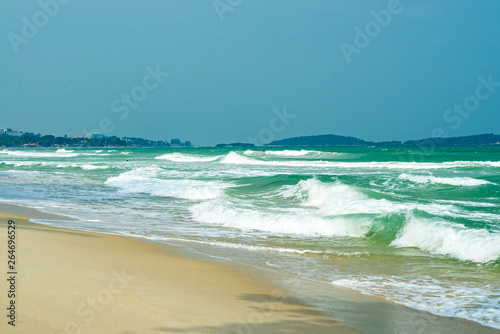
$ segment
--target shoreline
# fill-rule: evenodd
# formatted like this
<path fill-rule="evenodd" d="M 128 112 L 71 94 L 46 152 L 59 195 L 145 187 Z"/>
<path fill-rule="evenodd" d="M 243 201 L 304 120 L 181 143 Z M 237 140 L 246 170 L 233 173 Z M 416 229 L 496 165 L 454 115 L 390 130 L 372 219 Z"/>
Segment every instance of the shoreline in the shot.
<path fill-rule="evenodd" d="M 298 333 L 302 332 L 323 333 L 419 333 L 500 333 L 499 330 L 459 318 L 442 317 L 396 304 L 379 297 L 364 295 L 357 291 L 272 273 L 199 254 L 183 248 L 140 238 L 60 228 L 29 222 L 28 219 L 65 219 L 69 218 L 11 204 L 0 204 L 1 240 L 6 242 L 6 218 L 14 218 L 19 227 L 18 233 L 20 265 L 19 326 L 10 330 L 30 329 L 26 332 L 57 333 L 91 333 L 180 332 L 223 333 Z M 121 277 L 135 277 L 120 288 L 109 286 Z M 0 302 L 4 305 L 6 298 L 1 295 Z"/>
<path fill-rule="evenodd" d="M 5 319 L 0 325 L 0 332 L 49 333 L 175 333 L 183 332 L 214 333 L 275 333 L 283 330 L 300 332 L 331 333 L 358 333 L 312 308 L 295 301 L 283 290 L 258 280 L 252 275 L 252 271 L 242 271 L 235 267 L 175 255 L 174 247 L 135 238 L 63 229 L 28 222 L 29 217 L 0 212 L 0 238 L 2 245 L 6 240 L 6 227 L 8 219 L 13 219 L 16 223 L 17 260 L 17 295 L 15 299 L 17 307 L 15 327 L 8 325 Z M 8 301 L 2 293 L 0 301 L 3 309 Z"/>

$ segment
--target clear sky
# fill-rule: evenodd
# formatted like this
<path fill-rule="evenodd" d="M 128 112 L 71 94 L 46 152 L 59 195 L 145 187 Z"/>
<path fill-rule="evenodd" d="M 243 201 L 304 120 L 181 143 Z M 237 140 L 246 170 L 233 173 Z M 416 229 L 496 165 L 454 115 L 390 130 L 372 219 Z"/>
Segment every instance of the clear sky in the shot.
<path fill-rule="evenodd" d="M 454 136 L 492 132 L 500 134 L 500 2 L 496 0 L 470 1 L 403 0 L 399 1 L 335 0 L 151 0 L 147 1 L 89 0 L 3 0 L 0 5 L 0 126 L 45 134 L 72 135 L 98 130 L 110 135 L 168 139 L 176 137 L 201 145 L 257 139 L 258 143 L 300 135 L 329 134 L 351 135 L 368 140 L 402 140 L 429 137 L 433 135 Z"/>

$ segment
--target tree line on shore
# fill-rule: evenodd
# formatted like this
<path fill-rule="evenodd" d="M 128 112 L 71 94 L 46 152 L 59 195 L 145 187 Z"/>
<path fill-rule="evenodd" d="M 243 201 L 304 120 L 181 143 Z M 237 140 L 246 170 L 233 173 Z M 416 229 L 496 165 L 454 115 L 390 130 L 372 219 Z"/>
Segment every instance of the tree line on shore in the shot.
<path fill-rule="evenodd" d="M 70 137 L 66 136 L 62 137 L 57 137 L 53 135 L 45 135 L 26 133 L 21 136 L 0 135 L 0 146 L 5 147 L 167 147 L 176 146 L 191 147 L 191 141 L 186 141 L 182 142 L 180 139 L 176 138 L 169 141 L 158 141 L 141 138 L 125 137 L 120 138 L 115 136 L 108 137 L 100 135 L 95 135 L 87 137 Z"/>

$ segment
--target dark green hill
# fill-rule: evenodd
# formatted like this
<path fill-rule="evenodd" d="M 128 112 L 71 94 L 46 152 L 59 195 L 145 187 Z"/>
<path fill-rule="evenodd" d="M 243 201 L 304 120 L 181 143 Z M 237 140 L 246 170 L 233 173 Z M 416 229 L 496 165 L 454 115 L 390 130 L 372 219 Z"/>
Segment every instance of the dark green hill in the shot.
<path fill-rule="evenodd" d="M 442 138 L 437 137 L 418 140 L 411 140 L 403 142 L 399 141 L 373 142 L 364 140 L 354 137 L 335 135 L 328 135 L 306 136 L 296 137 L 274 141 L 265 146 L 330 146 L 334 147 L 345 146 L 351 146 L 361 147 L 365 146 L 390 147 L 410 147 L 433 146 L 473 146 L 500 145 L 500 135 L 489 134 Z"/>

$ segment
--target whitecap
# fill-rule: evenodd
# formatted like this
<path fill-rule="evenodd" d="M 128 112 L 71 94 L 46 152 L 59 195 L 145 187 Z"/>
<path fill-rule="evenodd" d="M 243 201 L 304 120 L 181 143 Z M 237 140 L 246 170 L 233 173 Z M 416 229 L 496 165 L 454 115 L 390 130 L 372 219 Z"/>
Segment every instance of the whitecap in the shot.
<path fill-rule="evenodd" d="M 219 197 L 223 194 L 223 189 L 228 186 L 217 182 L 190 180 L 181 180 L 161 179 L 156 177 L 161 169 L 154 167 L 136 169 L 132 171 L 122 173 L 118 176 L 108 178 L 105 182 L 106 185 L 118 188 L 124 193 L 144 193 L 153 196 L 172 197 L 191 200 L 204 200 L 213 199 Z"/>
<path fill-rule="evenodd" d="M 162 160 L 168 160 L 174 162 L 208 162 L 217 160 L 220 156 L 210 156 L 194 155 L 190 154 L 174 153 L 168 153 L 163 155 L 155 157 L 155 159 Z"/>
<path fill-rule="evenodd" d="M 484 229 L 474 229 L 468 228 L 461 224 L 435 219 L 429 219 L 417 218 L 412 215 L 408 215 L 406 224 L 391 245 L 397 247 L 417 247 L 433 254 L 446 255 L 464 261 L 470 261 L 480 263 L 485 263 L 499 259 L 500 255 L 500 233 L 490 232 Z"/>
<path fill-rule="evenodd" d="M 399 175 L 399 179 L 405 180 L 421 184 L 431 183 L 432 184 L 440 184 L 458 186 L 467 186 L 467 187 L 483 185 L 492 183 L 488 181 L 480 179 L 476 179 L 468 177 L 453 177 L 449 178 L 443 177 L 436 177 L 432 175 L 419 175 L 403 173 Z"/>

